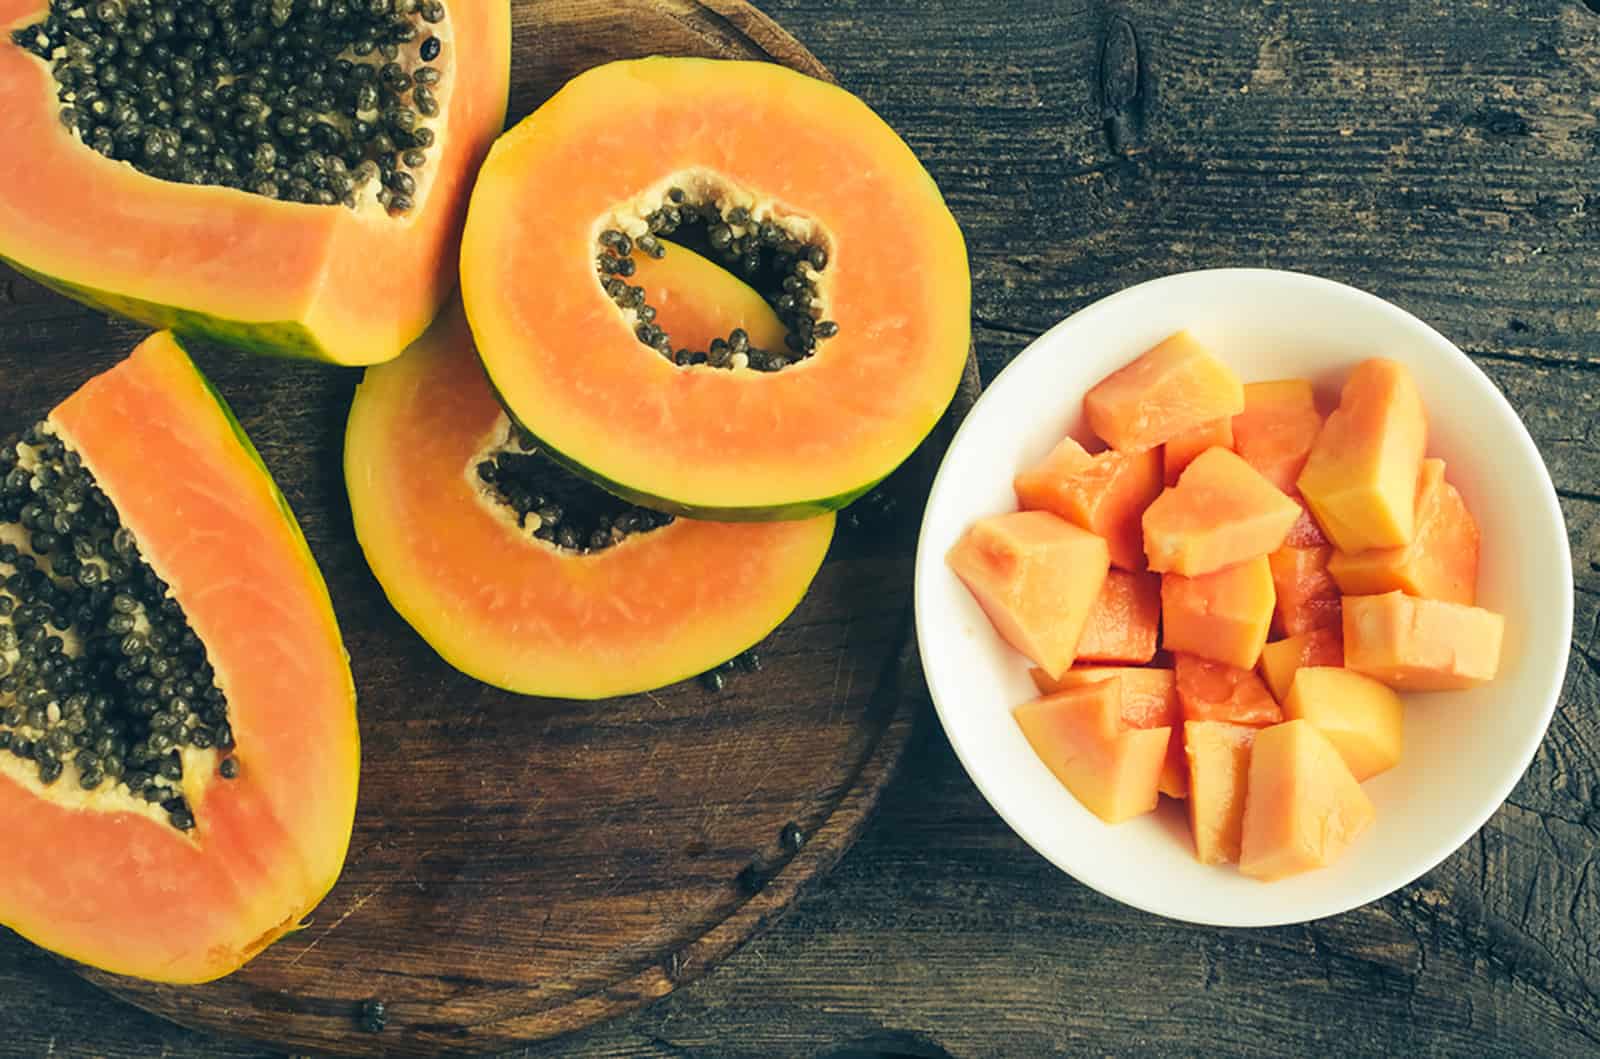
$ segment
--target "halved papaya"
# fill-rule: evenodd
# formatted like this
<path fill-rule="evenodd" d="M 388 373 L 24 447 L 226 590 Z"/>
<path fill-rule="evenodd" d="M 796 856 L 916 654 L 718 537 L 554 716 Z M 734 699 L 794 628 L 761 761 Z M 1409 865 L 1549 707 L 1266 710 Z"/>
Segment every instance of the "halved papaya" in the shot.
<path fill-rule="evenodd" d="M 400 16 L 388 5 L 205 5 L 173 22 L 168 5 L 0 0 L 0 143 L 0 258 L 69 297 L 161 327 L 257 351 L 359 365 L 391 359 L 423 331 L 456 284 L 459 239 L 473 176 L 504 121 L 509 82 L 510 19 L 507 3 L 431 0 Z M 130 88 L 137 77 L 173 90 L 163 103 L 147 108 Z"/>
<path fill-rule="evenodd" d="M 0 921 L 40 945 L 108 971 L 168 982 L 201 982 L 230 973 L 296 925 L 332 886 L 345 860 L 354 814 L 360 755 L 351 673 L 326 588 L 292 513 L 236 422 L 170 333 L 149 337 L 127 360 L 89 382 L 0 455 L 0 811 L 14 855 L 0 859 Z"/>
<path fill-rule="evenodd" d="M 908 147 L 866 105 L 845 91 L 773 64 L 653 57 L 601 66 L 577 77 L 493 147 L 474 191 L 462 250 L 461 281 L 467 316 L 490 379 L 512 416 L 554 454 L 612 492 L 646 506 L 693 517 L 747 520 L 801 517 L 842 507 L 896 468 L 932 428 L 955 392 L 970 347 L 970 280 L 964 239 L 935 185 Z M 705 349 L 690 349 L 659 321 L 633 278 L 639 258 L 680 254 L 679 242 L 717 253 L 768 292 L 786 327 L 784 346 L 768 350 L 735 333 Z"/>
<path fill-rule="evenodd" d="M 369 370 L 354 399 L 346 435 L 345 469 L 356 533 L 376 576 L 396 609 L 446 661 L 479 680 L 523 694 L 593 699 L 649 690 L 707 670 L 759 641 L 793 611 L 815 575 L 831 542 L 835 517 L 755 524 L 690 521 L 632 507 L 554 465 L 509 423 L 479 369 L 465 319 L 455 305 L 399 360 Z"/>

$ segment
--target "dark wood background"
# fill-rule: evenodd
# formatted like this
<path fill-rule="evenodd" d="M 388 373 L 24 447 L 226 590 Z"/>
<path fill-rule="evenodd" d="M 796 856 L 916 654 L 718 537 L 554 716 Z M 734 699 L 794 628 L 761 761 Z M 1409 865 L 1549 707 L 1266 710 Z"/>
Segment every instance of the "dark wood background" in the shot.
<path fill-rule="evenodd" d="M 699 981 L 623 1019 L 514 1055 L 598 1056 L 1034 1055 L 1064 1052 L 1576 1055 L 1600 1053 L 1600 570 L 1600 12 L 1600 0 L 1138 2 L 770 0 L 763 5 L 905 135 L 943 186 L 973 251 L 977 345 L 986 379 L 1050 323 L 1108 292 L 1163 273 L 1208 265 L 1266 265 L 1310 271 L 1363 286 L 1419 314 L 1473 354 L 1527 419 L 1563 498 L 1578 577 L 1573 662 L 1549 738 L 1508 803 L 1473 841 L 1420 881 L 1373 905 L 1314 925 L 1232 932 L 1165 922 L 1118 906 L 1061 875 L 1012 836 L 971 787 L 925 707 L 908 759 L 861 843 L 788 916 Z M 254 1057 L 262 1051 L 179 1029 L 112 1000 L 15 938 L 0 937 L 0 1054 Z M 0 272 L 0 303 L 21 286 Z"/>

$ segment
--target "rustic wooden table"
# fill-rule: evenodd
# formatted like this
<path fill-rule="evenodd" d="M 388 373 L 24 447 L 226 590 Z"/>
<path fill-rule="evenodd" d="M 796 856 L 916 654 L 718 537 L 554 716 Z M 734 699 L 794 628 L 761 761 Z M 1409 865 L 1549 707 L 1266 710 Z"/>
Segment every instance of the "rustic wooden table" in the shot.
<path fill-rule="evenodd" d="M 1508 803 L 1478 836 L 1424 879 L 1371 906 L 1312 925 L 1244 933 L 1167 923 L 1119 906 L 1058 873 L 1010 833 L 968 782 L 926 708 L 905 766 L 859 846 L 781 922 L 701 980 L 625 1018 L 517 1055 L 1030 1055 L 1062 1052 L 1292 1054 L 1575 1054 L 1600 1052 L 1600 895 L 1595 858 L 1600 825 L 1600 481 L 1600 0 L 1210 0 L 1206 2 L 772 0 L 762 5 L 903 132 L 938 179 L 968 235 L 974 266 L 974 324 L 985 379 L 1054 321 L 1108 292 L 1163 273 L 1216 264 L 1300 268 L 1368 288 L 1428 320 L 1474 355 L 1526 419 L 1550 466 L 1565 509 L 1577 572 L 1574 653 L 1563 699 L 1543 749 Z M 177 1028 L 112 999 L 9 934 L 0 934 L 0 1055 L 257 1056 L 261 1051 Z M 14 279 L 0 271 L 0 317 Z"/>

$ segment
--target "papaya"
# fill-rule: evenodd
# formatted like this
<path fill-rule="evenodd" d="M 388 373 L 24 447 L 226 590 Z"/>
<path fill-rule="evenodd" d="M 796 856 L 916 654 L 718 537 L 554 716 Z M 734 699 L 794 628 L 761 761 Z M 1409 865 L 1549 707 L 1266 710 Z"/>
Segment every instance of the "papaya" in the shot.
<path fill-rule="evenodd" d="M 1112 564 L 1122 570 L 1138 572 L 1146 569 L 1141 522 L 1144 511 L 1162 491 L 1160 450 L 1130 453 L 1112 450 L 1091 455 L 1071 436 L 1060 441 L 1040 464 L 1016 476 L 1013 485 L 1021 509 L 1049 511 L 1106 539 Z"/>
<path fill-rule="evenodd" d="M 1023 511 L 989 517 L 972 524 L 947 555 L 947 563 L 969 589 L 1001 637 L 1054 678 L 1071 668 L 1088 616 L 1095 605 L 1110 568 L 1105 540 L 1046 511 Z"/>
<path fill-rule="evenodd" d="M 1244 874 L 1267 882 L 1333 864 L 1375 820 L 1374 805 L 1328 739 L 1313 724 L 1301 718 L 1258 731 L 1252 745 L 1241 834 L 1239 869 Z"/>
<path fill-rule="evenodd" d="M 1303 378 L 1244 384 L 1245 408 L 1232 421 L 1232 447 L 1248 463 L 1283 492 L 1292 496 L 1299 495 L 1295 483 L 1304 466 L 1323 424 L 1311 383 Z"/>
<path fill-rule="evenodd" d="M 1482 608 L 1436 600 L 1414 598 L 1397 590 L 1380 595 L 1346 596 L 1343 600 L 1344 665 L 1403 691 L 1459 690 L 1490 681 L 1498 671 L 1506 621 L 1502 615 Z"/>
<path fill-rule="evenodd" d="M 1066 690 L 1016 707 L 1012 714 L 1038 757 L 1088 810 L 1107 823 L 1118 823 L 1153 810 L 1157 804 L 1159 778 L 1172 733 L 1170 727 L 1129 728 L 1122 719 L 1121 679 L 1115 678 Z"/>
<path fill-rule="evenodd" d="M 351 672 L 327 589 L 292 513 L 238 424 L 171 334 L 159 332 L 112 369 L 92 379 L 0 452 L 0 772 L 0 810 L 15 854 L 0 860 L 0 922 L 47 949 L 107 971 L 170 983 L 199 983 L 229 974 L 297 925 L 330 889 L 343 867 L 354 816 L 360 755 Z"/>
<path fill-rule="evenodd" d="M 1159 792 L 1174 798 L 1186 797 L 1188 790 L 1188 769 L 1184 758 L 1182 714 L 1172 669 L 1114 666 L 1075 666 L 1054 679 L 1037 666 L 1030 669 L 1030 676 L 1041 695 L 1045 696 L 1093 683 L 1117 679 L 1121 685 L 1121 721 L 1126 727 L 1134 729 L 1169 728 L 1171 732 L 1167 756 L 1162 766 L 1158 781 Z"/>
<path fill-rule="evenodd" d="M 1077 646 L 1075 659 L 1082 662 L 1143 664 L 1149 662 L 1156 652 L 1160 612 L 1160 581 L 1156 575 L 1131 573 L 1112 569 L 1107 575 L 1102 590 L 1090 610 Z"/>
<path fill-rule="evenodd" d="M 1323 531 L 1340 551 L 1351 552 L 1405 546 L 1415 533 L 1415 493 L 1427 442 L 1427 416 L 1417 384 L 1403 364 L 1377 357 L 1355 366 L 1343 387 L 1339 407 L 1325 420 L 1296 483 Z"/>
<path fill-rule="evenodd" d="M 1083 405 L 1088 424 L 1095 434 L 1113 448 L 1122 451 L 1145 451 L 1218 419 L 1236 415 L 1244 410 L 1243 386 L 1235 373 L 1187 332 L 1178 332 L 1097 383 L 1085 394 Z"/>
<path fill-rule="evenodd" d="M 1202 864 L 1236 863 L 1239 859 L 1251 753 L 1257 731 L 1255 727 L 1218 720 L 1188 720 L 1182 726 L 1189 780 L 1188 812 L 1196 856 Z"/>
<path fill-rule="evenodd" d="M 732 521 L 795 518 L 841 508 L 895 469 L 935 425 L 955 392 L 969 352 L 971 288 L 965 240 L 933 181 L 903 141 L 862 102 L 843 90 L 770 63 L 651 57 L 599 66 L 578 76 L 493 146 L 472 195 L 461 256 L 461 293 L 483 365 L 513 419 L 559 458 L 617 495 L 667 513 Z M 634 277 L 640 256 L 668 258 L 685 247 L 720 257 L 770 298 L 786 329 L 782 346 L 762 349 L 742 328 L 697 349 L 663 326 Z M 620 146 L 618 114 L 626 114 L 627 140 L 649 149 Z"/>
<path fill-rule="evenodd" d="M 1176 486 L 1165 490 L 1145 511 L 1142 518 L 1145 551 L 1150 569 L 1192 577 L 1212 573 L 1225 567 L 1264 556 L 1280 547 L 1299 515 L 1299 508 L 1237 455 L 1225 448 L 1211 448 L 1195 458 L 1183 473 Z"/>
<path fill-rule="evenodd" d="M 759 641 L 788 616 L 806 592 L 832 540 L 835 517 L 743 524 L 688 520 L 636 507 L 569 473 L 508 421 L 476 364 L 473 343 L 460 307 L 452 307 L 398 360 L 368 369 L 353 401 L 346 432 L 345 473 L 356 533 L 367 560 L 395 609 L 445 661 L 480 681 L 525 695 L 593 699 L 646 691 L 708 670 Z M 688 317 L 695 307 L 680 303 L 674 311 Z"/>
<path fill-rule="evenodd" d="M 253 351 L 358 365 L 392 359 L 425 329 L 456 285 L 459 242 L 474 174 L 504 122 L 509 83 L 510 19 L 506 2 L 429 0 L 403 16 L 386 4 L 235 4 L 170 23 L 171 5 L 0 0 L 0 99 L 0 259 L 69 297 L 155 326 Z M 180 106 L 139 110 L 124 97 L 134 80 L 170 87 Z"/>
<path fill-rule="evenodd" d="M 1232 448 L 1234 443 L 1232 426 L 1233 420 L 1226 416 L 1200 425 L 1170 439 L 1162 445 L 1164 481 L 1167 486 L 1176 485 L 1181 474 L 1196 457 L 1206 450 L 1213 447 Z"/>
<path fill-rule="evenodd" d="M 1319 628 L 1337 627 L 1341 621 L 1341 591 L 1330 571 L 1333 549 L 1329 546 L 1298 547 L 1286 543 L 1268 556 L 1276 593 L 1275 624 L 1283 634 L 1293 636 Z"/>
<path fill-rule="evenodd" d="M 1260 677 L 1252 671 L 1180 652 L 1175 655 L 1175 681 L 1184 721 L 1218 721 L 1255 727 L 1261 727 L 1281 722 L 1285 716 Z"/>
<path fill-rule="evenodd" d="M 1162 645 L 1168 651 L 1185 652 L 1242 669 L 1253 669 L 1266 641 L 1274 608 L 1275 594 L 1268 561 L 1265 556 L 1193 579 L 1170 573 L 1162 577 Z"/>
<path fill-rule="evenodd" d="M 1326 736 L 1340 754 L 1356 781 L 1363 781 L 1399 764 L 1403 746 L 1403 705 L 1394 691 L 1378 681 L 1341 667 L 1308 666 L 1298 669 L 1283 707 L 1286 718 L 1307 720 Z"/>
<path fill-rule="evenodd" d="M 1304 666 L 1342 666 L 1344 658 L 1341 626 L 1314 629 L 1304 633 L 1266 644 L 1262 649 L 1259 664 L 1261 674 L 1273 696 L 1280 703 L 1284 702 L 1290 692 L 1295 673 Z"/>
<path fill-rule="evenodd" d="M 1468 605 L 1474 604 L 1480 545 L 1478 526 L 1456 488 L 1446 480 L 1444 460 L 1425 459 L 1416 499 L 1416 535 L 1409 545 L 1354 553 L 1336 552 L 1328 560 L 1328 572 L 1345 595 L 1375 595 L 1397 590 L 1411 595 Z"/>

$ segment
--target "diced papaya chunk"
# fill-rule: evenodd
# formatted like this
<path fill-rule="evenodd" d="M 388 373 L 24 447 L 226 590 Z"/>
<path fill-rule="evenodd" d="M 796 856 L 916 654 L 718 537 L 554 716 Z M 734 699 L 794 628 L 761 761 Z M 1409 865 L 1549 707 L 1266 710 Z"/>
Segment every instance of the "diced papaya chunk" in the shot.
<path fill-rule="evenodd" d="M 1188 430 L 1217 419 L 1236 415 L 1244 409 L 1243 388 L 1236 374 L 1185 331 L 1173 335 L 1095 385 L 1084 397 L 1084 410 L 1092 431 L 1114 449 L 1132 452 L 1152 449 Z"/>
<path fill-rule="evenodd" d="M 1317 408 L 1311 383 L 1303 378 L 1245 384 L 1245 409 L 1232 420 L 1233 449 L 1248 463 L 1286 494 L 1298 495 L 1295 484 L 1323 424 L 1323 418 Z"/>
<path fill-rule="evenodd" d="M 1415 532 L 1415 492 L 1427 441 L 1427 417 L 1420 393 L 1408 370 L 1396 361 L 1375 358 L 1357 365 L 1344 385 L 1338 409 L 1327 419 L 1296 482 L 1323 530 L 1339 550 L 1352 553 L 1375 548 L 1400 547 L 1410 542 Z"/>
<path fill-rule="evenodd" d="M 1030 675 L 1042 695 L 1113 679 L 1120 679 L 1122 684 L 1122 723 L 1131 728 L 1171 727 L 1170 744 L 1158 784 L 1159 792 L 1175 798 L 1187 796 L 1188 780 L 1182 745 L 1182 718 L 1173 670 L 1167 669 L 1103 666 L 1080 666 L 1069 670 L 1057 681 L 1037 667 L 1030 669 Z"/>
<path fill-rule="evenodd" d="M 1059 674 L 1071 666 L 1083 627 L 1104 583 L 1109 564 L 1106 544 L 1101 538 L 1048 512 L 1032 511 L 1003 514 L 982 519 L 969 528 L 947 555 L 947 563 L 968 587 L 1002 638 L 1051 674 Z"/>
<path fill-rule="evenodd" d="M 1275 623 L 1282 632 L 1292 636 L 1318 628 L 1337 627 L 1341 621 L 1341 591 L 1329 571 L 1329 563 L 1334 550 L 1329 546 L 1301 548 L 1286 544 L 1268 556 L 1276 593 Z"/>
<path fill-rule="evenodd" d="M 1209 448 L 1186 468 L 1176 487 L 1165 490 L 1143 513 L 1144 546 L 1150 569 L 1194 577 L 1267 554 L 1279 548 L 1300 514 L 1298 506 L 1234 453 L 1224 448 Z"/>
<path fill-rule="evenodd" d="M 1344 666 L 1403 691 L 1451 690 L 1472 687 L 1492 679 L 1498 669 L 1505 623 L 1502 615 L 1480 608 L 1442 601 L 1416 598 L 1397 591 L 1379 595 L 1347 596 L 1343 599 Z"/>
<path fill-rule="evenodd" d="M 1308 720 L 1294 720 L 1256 732 L 1251 753 L 1238 869 L 1245 875 L 1268 881 L 1332 865 L 1375 819 L 1375 808 L 1330 741 Z"/>
<path fill-rule="evenodd" d="M 1104 452 L 1090 456 L 1075 440 L 1063 438 L 1041 464 L 1015 477 L 1014 488 L 1022 509 L 1049 511 L 1106 539 L 1112 564 L 1124 570 L 1142 571 L 1145 567 L 1141 519 L 1143 512 L 1162 490 L 1160 454 L 1157 450 L 1143 453 Z"/>
<path fill-rule="evenodd" d="M 1171 734 L 1171 728 L 1129 729 L 1120 720 L 1122 696 L 1120 680 L 1112 679 L 1060 692 L 1017 707 L 1013 714 L 1037 756 L 1084 806 L 1107 823 L 1116 823 L 1154 809 L 1158 798 L 1158 782 Z"/>
<path fill-rule="evenodd" d="M 1330 542 L 1302 501 L 1296 499 L 1301 508 L 1300 514 L 1286 536 L 1284 544 L 1288 546 L 1303 548 L 1330 546 Z M 1293 495 L 1298 497 L 1297 490 Z"/>
<path fill-rule="evenodd" d="M 1078 645 L 1076 658 L 1083 662 L 1140 664 L 1149 662 L 1155 654 L 1160 616 L 1160 581 L 1157 575 L 1113 570 L 1107 576 L 1102 590 L 1090 612 Z"/>
<path fill-rule="evenodd" d="M 1263 556 L 1201 577 L 1189 578 L 1170 573 L 1162 577 L 1163 647 L 1174 652 L 1186 652 L 1245 669 L 1253 668 L 1265 643 L 1274 608 L 1274 589 L 1267 558 Z"/>
<path fill-rule="evenodd" d="M 1295 673 L 1301 668 L 1311 666 L 1343 666 L 1344 655 L 1341 626 L 1317 629 L 1264 645 L 1260 659 L 1260 670 L 1274 698 L 1281 703 L 1286 699 L 1291 689 Z"/>
<path fill-rule="evenodd" d="M 1206 864 L 1237 862 L 1239 858 L 1251 752 L 1257 729 L 1224 721 L 1185 721 L 1183 731 L 1190 792 L 1188 811 L 1197 859 Z"/>
<path fill-rule="evenodd" d="M 1399 764 L 1403 741 L 1403 706 L 1395 691 L 1372 678 L 1342 668 L 1314 666 L 1299 669 L 1283 707 L 1286 718 L 1308 720 L 1324 734 L 1339 753 L 1357 781 L 1363 781 Z"/>
<path fill-rule="evenodd" d="M 1260 677 L 1254 672 L 1180 652 L 1176 657 L 1175 676 L 1183 717 L 1185 721 L 1220 721 L 1257 727 L 1281 723 L 1284 715 Z"/>
<path fill-rule="evenodd" d="M 1336 552 L 1327 567 L 1343 593 L 1351 595 L 1373 595 L 1398 590 L 1411 595 L 1469 605 L 1474 604 L 1480 545 L 1478 526 L 1458 491 L 1446 480 L 1444 460 L 1425 459 L 1417 493 L 1416 535 L 1407 546 L 1352 553 Z"/>
<path fill-rule="evenodd" d="M 1214 447 L 1231 448 L 1234 444 L 1232 427 L 1233 419 L 1224 417 L 1200 425 L 1170 439 L 1162 445 L 1165 485 L 1171 486 L 1176 484 L 1181 474 L 1195 458 L 1207 449 Z"/>

